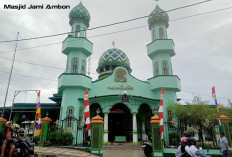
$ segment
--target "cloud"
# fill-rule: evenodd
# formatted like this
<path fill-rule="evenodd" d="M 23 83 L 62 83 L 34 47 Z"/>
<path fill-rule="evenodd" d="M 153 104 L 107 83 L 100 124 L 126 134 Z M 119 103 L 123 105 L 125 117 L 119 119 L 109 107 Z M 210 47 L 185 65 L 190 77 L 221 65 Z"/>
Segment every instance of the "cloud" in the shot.
<path fill-rule="evenodd" d="M 176 52 L 176 56 L 172 57 L 172 63 L 174 74 L 178 75 L 181 80 L 182 92 L 178 93 L 178 97 L 189 101 L 193 98 L 193 94 L 184 91 L 187 91 L 204 94 L 209 96 L 199 95 L 206 99 L 211 101 L 211 87 L 215 84 L 218 98 L 219 97 L 232 99 L 230 94 L 232 74 L 230 68 L 232 65 L 231 40 L 230 30 L 232 26 L 231 10 L 220 12 L 177 21 L 169 22 L 168 37 L 174 40 Z M 0 36 L 0 40 L 11 40 L 16 38 L 16 32 L 20 31 L 20 38 L 34 37 L 71 31 L 68 18 L 69 10 L 5 10 L 1 7 L 6 2 L 0 1 L 0 8 L 2 13 L 0 16 L 1 23 Z M 147 55 L 146 45 L 151 42 L 151 35 L 148 26 L 140 29 L 99 37 L 88 38 L 94 45 L 93 53 L 91 57 L 91 77 L 97 79 L 96 69 L 100 56 L 108 49 L 112 48 L 112 41 L 116 41 L 116 47 L 124 51 L 129 58 L 132 70 L 132 75 L 142 80 L 146 80 L 152 76 L 152 68 L 151 61 Z M 89 10 L 91 17 L 90 27 L 94 27 L 142 16 L 149 15 L 155 7 L 156 3 L 152 1 L 130 0 L 125 1 L 121 0 L 116 1 L 102 0 L 95 1 L 89 0 L 83 2 L 85 7 Z M 66 65 L 66 56 L 61 53 L 61 43 L 49 46 L 44 46 L 32 49 L 18 51 L 16 57 L 17 60 L 39 64 L 61 67 L 65 69 Z M 45 102 L 50 102 L 47 98 L 56 92 L 57 82 L 46 80 L 13 75 L 12 81 L 10 87 L 10 98 L 12 101 L 12 96 L 15 90 L 28 89 L 42 89 L 42 100 Z M 33 65 L 15 62 L 14 73 L 36 77 L 52 79 L 56 79 L 64 71 L 55 69 Z M 174 19 L 186 16 L 232 6 L 231 0 L 223 0 L 223 3 L 218 1 L 214 1 L 196 6 L 183 9 L 177 11 L 169 12 L 170 19 Z M 147 25 L 147 19 L 143 19 L 132 22 L 87 32 L 88 37 L 94 36 L 131 28 Z M 58 37 L 27 41 L 18 43 L 18 49 L 62 42 L 67 36 Z M 160 7 L 167 10 L 193 3 L 193 2 L 181 0 L 168 0 L 158 2 Z M 29 4 L 50 3 L 55 4 L 57 3 L 70 5 L 72 8 L 79 2 L 62 0 L 57 1 L 49 0 L 33 1 L 25 0 L 21 2 Z M 9 73 L 0 73 L 1 91 L 5 92 Z M 9 71 L 11 65 L 10 61 L 0 59 L 0 71 Z M 0 43 L 0 51 L 6 51 L 13 50 L 14 43 Z M 0 54 L 0 57 L 12 58 L 12 53 Z M 3 104 L 4 99 L 4 94 L 0 96 L 0 103 Z M 18 4 L 18 0 L 12 0 L 7 3 L 11 3 Z M 227 103 L 227 99 L 220 99 L 223 103 Z M 24 101 L 23 95 L 19 100 Z"/>

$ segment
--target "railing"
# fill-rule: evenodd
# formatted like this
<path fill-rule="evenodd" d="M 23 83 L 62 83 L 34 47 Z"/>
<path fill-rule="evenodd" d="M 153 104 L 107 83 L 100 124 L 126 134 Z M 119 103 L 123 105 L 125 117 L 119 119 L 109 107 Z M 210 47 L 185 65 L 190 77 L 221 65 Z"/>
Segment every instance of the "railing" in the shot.
<path fill-rule="evenodd" d="M 184 126 L 179 124 L 176 126 L 169 122 L 165 122 L 164 125 L 166 125 L 168 129 L 169 137 L 169 143 L 168 147 L 178 147 L 180 143 L 180 138 L 184 136 L 187 137 L 193 137 L 195 138 L 197 142 L 197 146 L 200 147 L 207 149 L 219 149 L 219 142 L 218 144 L 219 137 L 219 133 L 218 128 L 217 126 L 210 129 L 206 129 L 205 127 L 200 128 L 196 128 L 188 126 Z"/>

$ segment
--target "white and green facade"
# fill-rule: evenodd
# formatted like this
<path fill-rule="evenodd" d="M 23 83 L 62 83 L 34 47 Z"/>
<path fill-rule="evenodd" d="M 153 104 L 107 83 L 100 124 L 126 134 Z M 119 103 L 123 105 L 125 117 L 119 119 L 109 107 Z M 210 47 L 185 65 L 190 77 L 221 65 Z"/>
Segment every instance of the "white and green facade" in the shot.
<path fill-rule="evenodd" d="M 180 92 L 180 80 L 177 76 L 173 74 L 171 61 L 171 57 L 175 55 L 174 44 L 173 40 L 167 38 L 167 31 L 169 19 L 168 14 L 157 6 L 151 14 L 148 19 L 149 28 L 151 32 L 151 41 L 147 46 L 147 55 L 152 61 L 152 66 L 149 70 L 153 70 L 153 77 L 146 80 L 148 81 L 142 81 L 131 75 L 132 70 L 129 59 L 124 51 L 114 48 L 105 51 L 99 60 L 97 71 L 99 75 L 98 79 L 94 81 L 90 77 L 86 75 L 86 65 L 88 57 L 93 53 L 93 43 L 89 41 L 86 34 L 86 30 L 89 26 L 90 19 L 90 15 L 86 8 L 81 3 L 72 9 L 69 15 L 70 23 L 73 32 L 64 40 L 62 47 L 62 53 L 67 56 L 66 72 L 60 75 L 58 83 L 58 93 L 54 95 L 53 100 L 61 100 L 60 121 L 68 116 L 72 116 L 78 119 L 83 119 L 84 111 L 84 93 L 87 88 L 89 92 L 90 110 L 91 117 L 96 116 L 96 109 L 101 109 L 101 115 L 104 119 L 104 132 L 103 139 L 104 143 L 115 142 L 115 137 L 120 136 L 125 137 L 127 142 L 131 142 L 135 144 L 142 140 L 145 140 L 145 134 L 151 134 L 151 130 L 150 119 L 152 115 L 152 111 L 159 108 L 159 103 L 161 90 L 163 87 L 165 91 L 164 98 L 164 121 L 168 121 L 167 108 L 168 104 L 177 102 L 176 92 Z M 129 102 L 122 102 L 122 97 L 126 91 Z M 167 128 L 165 128 L 165 142 L 169 142 Z M 77 140 L 81 142 L 82 140 L 80 132 Z M 70 124 L 69 129 L 76 128 L 76 126 Z M 75 129 L 72 130 L 75 134 Z"/>

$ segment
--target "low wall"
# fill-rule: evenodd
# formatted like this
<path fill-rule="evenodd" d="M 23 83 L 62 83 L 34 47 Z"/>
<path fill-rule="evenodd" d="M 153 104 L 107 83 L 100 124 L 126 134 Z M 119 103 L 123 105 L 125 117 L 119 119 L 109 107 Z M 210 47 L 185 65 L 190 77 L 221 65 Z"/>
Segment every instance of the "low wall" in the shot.
<path fill-rule="evenodd" d="M 213 157 L 222 157 L 222 153 L 220 153 L 220 150 L 214 150 L 208 149 L 210 150 L 206 149 L 202 151 L 206 154 L 213 155 Z M 167 157 L 175 157 L 175 153 L 177 149 L 169 148 L 164 148 L 164 156 Z"/>

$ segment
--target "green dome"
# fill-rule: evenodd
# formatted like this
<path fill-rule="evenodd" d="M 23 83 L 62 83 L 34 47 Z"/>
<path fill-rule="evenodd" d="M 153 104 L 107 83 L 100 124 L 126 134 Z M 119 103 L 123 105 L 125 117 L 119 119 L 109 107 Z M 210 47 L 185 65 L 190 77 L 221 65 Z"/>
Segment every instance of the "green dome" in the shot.
<path fill-rule="evenodd" d="M 100 58 L 98 64 L 97 72 L 100 74 L 105 73 L 111 73 L 116 67 L 121 66 L 127 68 L 127 69 L 130 73 L 132 71 L 130 67 L 130 63 L 128 58 L 126 54 L 122 51 L 118 49 L 114 48 L 112 48 L 103 53 L 103 54 Z"/>
<path fill-rule="evenodd" d="M 151 29 L 154 25 L 165 24 L 166 28 L 169 26 L 168 21 L 169 23 L 169 18 L 168 14 L 157 5 L 156 4 L 156 8 L 153 11 L 149 16 L 148 20 L 149 28 Z"/>
<path fill-rule="evenodd" d="M 87 9 L 83 6 L 82 2 L 81 2 L 70 11 L 69 16 L 70 22 L 69 22 L 71 26 L 72 26 L 74 22 L 81 22 L 85 24 L 87 28 L 89 27 L 90 17 L 90 15 Z"/>

